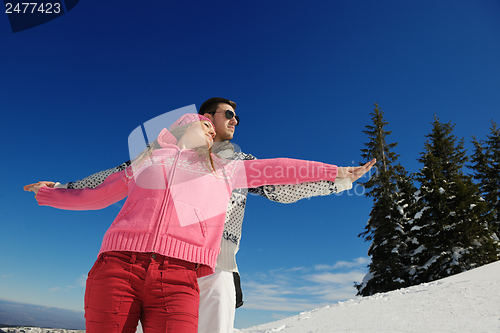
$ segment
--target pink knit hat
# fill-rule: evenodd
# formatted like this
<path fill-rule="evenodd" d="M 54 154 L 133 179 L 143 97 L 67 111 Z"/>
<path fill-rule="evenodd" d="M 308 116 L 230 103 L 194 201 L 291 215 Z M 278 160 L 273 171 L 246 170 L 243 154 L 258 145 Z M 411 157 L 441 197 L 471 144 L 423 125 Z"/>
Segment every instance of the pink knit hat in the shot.
<path fill-rule="evenodd" d="M 173 123 L 170 127 L 170 131 L 163 129 L 159 135 L 157 140 L 161 147 L 165 147 L 170 144 L 176 144 L 177 140 L 170 132 L 179 126 L 188 124 L 199 121 L 209 121 L 212 125 L 215 132 L 215 127 L 211 121 L 203 115 L 195 114 L 185 114 Z"/>
<path fill-rule="evenodd" d="M 199 121 L 209 121 L 214 129 L 215 131 L 215 127 L 213 123 L 206 117 L 202 115 L 198 114 L 185 114 L 173 123 L 170 127 L 170 131 L 174 130 L 176 127 L 187 124 Z"/>

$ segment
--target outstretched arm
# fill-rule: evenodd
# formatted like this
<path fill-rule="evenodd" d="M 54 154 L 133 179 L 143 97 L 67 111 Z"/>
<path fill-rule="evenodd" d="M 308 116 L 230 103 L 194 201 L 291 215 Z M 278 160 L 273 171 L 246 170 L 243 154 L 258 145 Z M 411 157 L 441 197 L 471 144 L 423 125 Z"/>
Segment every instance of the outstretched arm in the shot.
<path fill-rule="evenodd" d="M 340 178 L 349 178 L 353 181 L 358 179 L 363 175 L 370 170 L 372 166 L 376 163 L 375 159 L 360 167 L 350 167 L 338 168 L 337 166 L 318 162 L 285 158 L 275 158 L 277 159 L 257 160 L 247 160 L 239 162 L 243 165 L 243 174 L 236 178 L 235 188 L 250 188 L 265 185 L 273 185 L 296 184 L 309 181 L 328 180 L 334 182 L 338 174 Z"/>
<path fill-rule="evenodd" d="M 235 180 L 234 188 L 251 188 L 266 185 L 274 185 L 297 184 L 310 181 L 327 180 L 334 181 L 337 176 L 337 166 L 318 162 L 294 159 L 286 158 L 277 158 L 273 159 L 249 160 L 232 162 L 237 164 L 239 171 Z"/>
<path fill-rule="evenodd" d="M 106 180 L 106 178 L 115 173 L 126 169 L 131 163 L 131 161 L 127 161 L 116 167 L 105 170 L 95 173 L 80 180 L 74 182 L 70 182 L 64 185 L 57 186 L 57 182 L 55 186 L 57 188 L 79 189 L 88 188 L 94 188 L 98 186 Z"/>
<path fill-rule="evenodd" d="M 338 167 L 338 175 L 334 182 L 328 181 L 321 181 L 309 182 L 292 185 L 266 185 L 259 187 L 249 189 L 249 193 L 257 194 L 276 202 L 285 203 L 292 203 L 302 199 L 317 196 L 324 196 L 344 191 L 352 188 L 352 182 L 358 179 L 371 169 L 371 168 L 376 162 L 374 159 L 363 166 L 357 167 Z"/>
<path fill-rule="evenodd" d="M 42 181 L 24 186 L 24 190 L 27 191 L 34 192 L 38 201 L 38 191 L 43 187 L 62 189 L 84 189 L 86 188 L 91 189 L 95 188 L 100 185 L 108 179 L 112 175 L 125 169 L 130 165 L 130 160 L 116 167 L 108 169 L 95 173 L 80 180 L 73 182 L 62 184 L 58 182 L 46 181 Z M 106 206 L 95 208 L 76 208 L 80 206 L 78 201 L 72 208 L 66 207 L 59 207 L 57 208 L 70 209 L 98 209 Z M 76 196 L 82 195 L 82 193 L 74 193 L 69 196 L 77 197 Z M 105 205 L 105 202 L 101 200 L 101 205 Z M 118 197 L 124 196 L 120 194 Z M 63 192 L 58 192 L 59 195 Z M 122 200 L 119 199 L 115 201 Z M 114 201 L 115 199 L 110 200 Z"/>
<path fill-rule="evenodd" d="M 42 181 L 24 186 L 24 191 L 32 191 L 36 193 L 40 185 L 44 184 L 51 188 L 76 189 L 90 188 L 94 188 L 98 186 L 104 182 L 106 178 L 115 173 L 123 170 L 127 168 L 131 163 L 129 160 L 116 167 L 97 172 L 82 179 L 74 182 L 69 182 L 65 184 L 62 184 L 58 182 L 46 181 Z"/>
<path fill-rule="evenodd" d="M 293 203 L 303 199 L 318 196 L 325 196 L 344 191 L 352 188 L 352 183 L 350 179 L 337 177 L 335 181 L 317 181 L 291 185 L 265 185 L 260 187 L 247 189 L 249 193 L 260 195 L 272 201 L 283 203 Z"/>
<path fill-rule="evenodd" d="M 112 174 L 100 185 L 93 189 L 89 188 L 81 189 L 72 189 L 50 188 L 43 183 L 32 186 L 29 190 L 35 192 L 38 203 L 42 206 L 50 206 L 56 208 L 70 210 L 95 210 L 104 208 L 125 198 L 128 194 L 128 188 L 125 179 L 125 171 Z"/>

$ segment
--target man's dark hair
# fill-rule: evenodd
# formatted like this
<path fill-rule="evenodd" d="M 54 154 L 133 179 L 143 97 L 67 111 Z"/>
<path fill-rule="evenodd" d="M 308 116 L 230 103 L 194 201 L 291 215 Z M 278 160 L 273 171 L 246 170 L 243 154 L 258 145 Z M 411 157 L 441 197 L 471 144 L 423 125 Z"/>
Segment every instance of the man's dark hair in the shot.
<path fill-rule="evenodd" d="M 215 113 L 218 107 L 218 105 L 222 103 L 230 105 L 235 111 L 236 107 L 236 103 L 230 100 L 220 97 L 214 97 L 207 100 L 200 106 L 199 111 L 198 113 L 202 115 L 206 113 Z"/>

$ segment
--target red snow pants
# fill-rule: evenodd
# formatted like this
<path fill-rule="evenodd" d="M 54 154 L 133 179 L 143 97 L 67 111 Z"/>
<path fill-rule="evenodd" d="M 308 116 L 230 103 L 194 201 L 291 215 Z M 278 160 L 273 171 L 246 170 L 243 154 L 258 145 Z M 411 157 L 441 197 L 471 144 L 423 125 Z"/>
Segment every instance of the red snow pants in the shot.
<path fill-rule="evenodd" d="M 144 333 L 176 332 L 183 333 L 196 333 L 198 324 L 199 294 L 196 271 L 197 264 L 156 254 L 131 252 L 106 252 L 100 255 L 88 275 L 85 294 L 86 333 L 135 333 L 140 319 Z"/>

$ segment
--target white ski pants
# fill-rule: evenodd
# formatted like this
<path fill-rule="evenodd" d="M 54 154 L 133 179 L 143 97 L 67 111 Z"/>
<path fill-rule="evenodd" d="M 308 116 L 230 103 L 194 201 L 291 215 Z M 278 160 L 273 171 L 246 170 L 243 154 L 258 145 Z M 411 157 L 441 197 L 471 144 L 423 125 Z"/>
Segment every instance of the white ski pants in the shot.
<path fill-rule="evenodd" d="M 236 294 L 233 274 L 232 272 L 216 269 L 215 273 L 198 279 L 200 294 L 199 319 L 198 326 L 198 333 L 233 333 L 234 320 L 235 316 Z"/>

